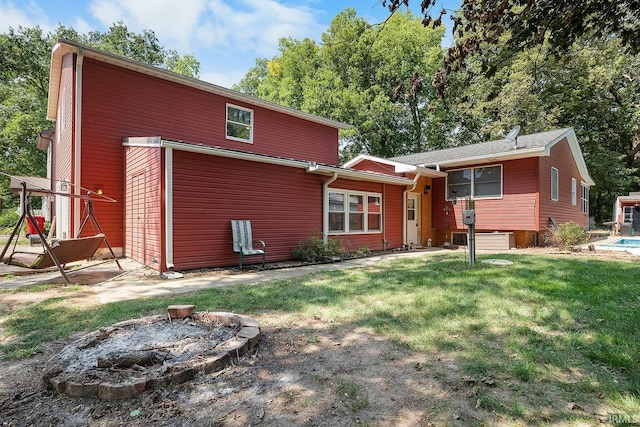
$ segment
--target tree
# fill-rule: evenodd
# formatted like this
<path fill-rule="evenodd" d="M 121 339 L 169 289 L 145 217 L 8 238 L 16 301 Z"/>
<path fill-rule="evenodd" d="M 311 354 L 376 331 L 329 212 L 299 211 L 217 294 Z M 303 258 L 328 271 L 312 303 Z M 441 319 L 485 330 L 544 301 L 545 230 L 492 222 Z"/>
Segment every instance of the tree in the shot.
<path fill-rule="evenodd" d="M 564 61 L 555 61 L 546 51 L 548 45 L 524 51 L 515 55 L 490 77 L 479 74 L 461 96 L 460 109 L 478 127 L 478 140 L 497 139 L 499 131 L 506 131 L 516 124 L 522 125 L 524 134 L 572 126 L 575 130 L 591 176 L 597 184 L 591 191 L 591 214 L 599 221 L 611 220 L 611 207 L 617 196 L 639 188 L 640 144 L 640 56 L 627 53 L 621 47 L 621 40 L 614 38 L 595 42 L 579 41 L 569 49 Z M 471 61 L 469 67 L 478 66 Z"/>
<path fill-rule="evenodd" d="M 132 58 L 153 65 L 157 65 L 188 76 L 197 77 L 199 72 L 199 62 L 191 55 L 180 56 L 174 51 L 166 50 L 160 46 L 152 31 L 143 31 L 142 35 L 129 32 L 123 23 L 119 22 L 111 27 L 107 33 L 93 32 L 86 36 L 78 34 L 75 30 L 62 26 L 58 27 L 56 31 L 46 34 L 38 27 L 11 29 L 6 33 L 0 35 L 0 154 L 0 170 L 8 174 L 45 176 L 46 170 L 46 152 L 35 147 L 39 131 L 54 127 L 53 123 L 46 120 L 46 115 L 51 49 L 59 38 L 69 39 Z M 8 180 L 4 179 L 0 181 L 0 195 L 5 201 L 12 200 Z"/>
<path fill-rule="evenodd" d="M 498 69 L 505 59 L 513 54 L 548 42 L 548 54 L 558 59 L 568 52 L 574 42 L 585 36 L 594 39 L 616 36 L 632 55 L 640 52 L 640 0 L 619 0 L 615 1 L 585 0 L 562 1 L 552 0 L 462 0 L 460 10 L 451 16 L 453 23 L 452 34 L 457 37 L 455 46 L 449 49 L 445 57 L 444 66 L 435 76 L 434 83 L 442 96 L 452 72 L 466 67 L 468 58 L 474 57 L 481 62 L 480 72 L 490 76 Z M 437 0 L 421 0 L 421 10 L 424 16 L 423 25 L 434 27 L 442 26 L 442 17 L 448 13 L 443 9 L 435 17 L 431 11 L 438 5 Z M 382 4 L 393 13 L 403 5 L 408 6 L 410 0 L 383 0 Z M 504 38 L 502 46 L 498 46 L 500 38 Z"/>
<path fill-rule="evenodd" d="M 322 38 L 321 47 L 309 40 L 298 41 L 284 38 L 280 44 L 280 55 L 270 60 L 259 60 L 235 89 L 309 112 L 352 124 L 353 128 L 341 133 L 343 159 L 361 153 L 365 153 L 388 157 L 445 145 L 452 126 L 447 120 L 447 105 L 436 99 L 435 90 L 429 85 L 424 85 L 422 79 L 434 73 L 442 59 L 440 44 L 443 31 L 426 29 L 410 12 L 396 14 L 382 26 L 372 26 L 349 8 L 335 16 Z"/>

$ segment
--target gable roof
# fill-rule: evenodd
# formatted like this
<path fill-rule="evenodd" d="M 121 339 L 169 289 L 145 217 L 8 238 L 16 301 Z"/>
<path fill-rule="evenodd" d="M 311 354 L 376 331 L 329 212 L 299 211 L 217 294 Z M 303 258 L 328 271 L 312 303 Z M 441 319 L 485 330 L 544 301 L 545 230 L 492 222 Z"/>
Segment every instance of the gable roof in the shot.
<path fill-rule="evenodd" d="M 527 135 L 518 136 L 516 140 L 504 139 L 433 151 L 394 157 L 390 160 L 426 167 L 445 168 L 459 167 L 468 165 L 503 161 L 535 157 L 549 156 L 552 147 L 559 142 L 566 138 L 568 142 L 571 152 L 582 178 L 587 185 L 591 186 L 595 185 L 589 174 L 574 131 L 571 127 L 556 130 Z"/>
<path fill-rule="evenodd" d="M 62 58 L 69 53 L 74 53 L 80 56 L 90 58 L 144 74 L 225 97 L 229 99 L 260 107 L 338 129 L 348 129 L 350 125 L 304 112 L 245 94 L 197 79 L 181 75 L 171 71 L 153 66 L 65 39 L 59 39 L 52 51 L 48 96 L 47 119 L 56 121 L 56 115 L 59 95 Z"/>
<path fill-rule="evenodd" d="M 438 171 L 418 165 L 414 165 L 369 155 L 360 154 L 343 165 L 343 168 L 352 168 L 363 161 L 370 161 L 392 167 L 395 173 L 415 173 L 420 172 L 422 176 L 435 177 L 445 177 L 447 173 Z"/>

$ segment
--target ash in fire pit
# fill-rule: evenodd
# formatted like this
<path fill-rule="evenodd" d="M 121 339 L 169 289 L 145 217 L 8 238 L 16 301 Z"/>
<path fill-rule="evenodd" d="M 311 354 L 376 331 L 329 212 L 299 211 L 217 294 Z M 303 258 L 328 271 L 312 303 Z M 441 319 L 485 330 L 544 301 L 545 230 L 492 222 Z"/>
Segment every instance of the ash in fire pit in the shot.
<path fill-rule="evenodd" d="M 194 313 L 188 318 L 176 320 L 165 316 L 154 316 L 118 323 L 91 333 L 66 347 L 48 362 L 43 377 L 45 384 L 56 391 L 78 397 L 93 396 L 106 400 L 130 398 L 149 389 L 154 389 L 191 380 L 198 373 L 207 374 L 220 370 L 228 364 L 231 357 L 240 357 L 256 345 L 260 337 L 259 324 L 253 319 L 231 313 Z"/>

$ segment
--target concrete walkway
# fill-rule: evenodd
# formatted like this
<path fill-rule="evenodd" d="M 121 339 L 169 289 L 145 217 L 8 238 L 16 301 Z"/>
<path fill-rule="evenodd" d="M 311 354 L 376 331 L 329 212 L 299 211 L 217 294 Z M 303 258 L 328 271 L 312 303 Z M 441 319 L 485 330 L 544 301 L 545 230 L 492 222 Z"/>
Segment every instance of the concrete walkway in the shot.
<path fill-rule="evenodd" d="M 175 279 L 143 278 L 127 277 L 127 273 L 110 280 L 94 285 L 93 288 L 100 302 L 104 304 L 112 302 L 148 297 L 167 296 L 196 291 L 208 288 L 218 288 L 239 285 L 250 285 L 277 280 L 285 280 L 321 272 L 369 266 L 395 259 L 424 256 L 442 250 L 437 248 L 427 250 L 420 250 L 405 252 L 398 252 L 370 257 L 333 263 L 243 273 L 204 275 L 196 277 Z"/>
<path fill-rule="evenodd" d="M 72 283 L 90 284 L 102 304 L 139 298 L 174 295 L 209 288 L 216 288 L 239 285 L 251 285 L 276 280 L 284 280 L 321 272 L 375 265 L 381 262 L 402 258 L 422 256 L 444 250 L 440 248 L 425 248 L 412 251 L 392 253 L 332 263 L 297 267 L 240 272 L 225 270 L 221 272 L 213 271 L 209 273 L 189 274 L 185 277 L 173 279 L 164 279 L 158 272 L 127 258 L 118 259 L 123 269 L 119 270 L 114 260 L 80 261 L 68 264 L 66 273 Z M 0 263 L 0 291 L 40 284 L 60 283 L 64 285 L 64 280 L 56 267 L 45 270 L 35 270 Z M 24 246 L 17 249 L 38 252 L 41 248 Z"/>

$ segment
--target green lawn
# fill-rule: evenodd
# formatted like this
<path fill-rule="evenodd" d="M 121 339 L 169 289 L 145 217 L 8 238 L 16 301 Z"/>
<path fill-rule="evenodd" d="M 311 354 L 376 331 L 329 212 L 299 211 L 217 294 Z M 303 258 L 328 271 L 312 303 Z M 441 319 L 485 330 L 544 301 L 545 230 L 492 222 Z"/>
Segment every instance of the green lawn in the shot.
<path fill-rule="evenodd" d="M 552 401 L 576 402 L 582 406 L 606 406 L 610 413 L 626 414 L 640 420 L 640 263 L 625 261 L 607 261 L 567 255 L 549 256 L 509 254 L 499 256 L 515 262 L 509 267 L 482 264 L 480 255 L 474 268 L 469 269 L 461 253 L 448 253 L 396 261 L 369 268 L 341 270 L 288 281 L 221 289 L 210 289 L 174 298 L 155 298 L 97 306 L 71 308 L 64 303 L 64 296 L 30 305 L 14 313 L 0 313 L 5 336 L 0 336 L 2 357 L 6 359 L 33 353 L 43 341 L 66 337 L 75 331 L 90 330 L 122 320 L 164 311 L 168 304 L 195 303 L 199 310 L 226 310 L 252 315 L 281 315 L 284 322 L 314 316 L 333 319 L 332 327 L 350 326 L 367 327 L 405 347 L 428 356 L 425 361 L 443 357 L 457 362 L 465 375 L 478 379 L 487 378 L 500 384 L 501 393 L 480 389 L 478 406 L 528 423 L 558 419 L 550 411 Z M 573 422 L 581 422 L 581 414 L 577 411 Z"/>

